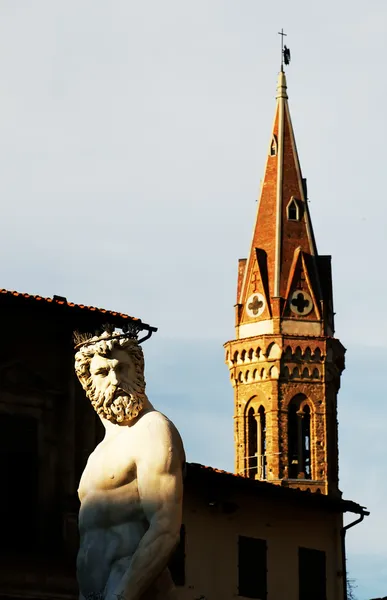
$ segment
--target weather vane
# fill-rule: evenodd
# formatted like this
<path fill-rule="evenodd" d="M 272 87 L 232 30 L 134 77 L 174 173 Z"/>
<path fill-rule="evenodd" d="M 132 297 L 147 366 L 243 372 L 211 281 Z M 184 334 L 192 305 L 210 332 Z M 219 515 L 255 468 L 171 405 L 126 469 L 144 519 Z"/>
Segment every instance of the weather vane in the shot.
<path fill-rule="evenodd" d="M 284 64 L 289 65 L 291 58 L 290 52 L 289 48 L 285 45 L 284 44 L 284 36 L 288 36 L 287 35 L 281 28 L 281 32 L 278 32 L 279 35 L 281 35 L 281 71 L 283 71 Z"/>

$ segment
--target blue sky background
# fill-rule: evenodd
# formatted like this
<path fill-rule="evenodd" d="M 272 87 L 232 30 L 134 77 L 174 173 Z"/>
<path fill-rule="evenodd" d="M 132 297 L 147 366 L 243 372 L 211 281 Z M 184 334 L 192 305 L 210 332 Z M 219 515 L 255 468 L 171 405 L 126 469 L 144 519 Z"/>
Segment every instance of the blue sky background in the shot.
<path fill-rule="evenodd" d="M 387 4 L 381 0 L 313 3 L 299 0 L 264 3 L 257 0 L 113 0 L 67 0 L 61 3 L 50 0 L 0 0 L 0 193 L 2 200 L 0 286 L 43 295 L 63 294 L 70 300 L 128 312 L 159 327 L 159 332 L 146 345 L 149 393 L 156 405 L 171 416 L 183 433 L 189 460 L 233 470 L 232 392 L 223 358 L 222 343 L 232 337 L 237 261 L 248 252 L 275 104 L 275 89 L 280 56 L 279 30 L 284 27 L 293 58 L 288 74 L 290 105 L 303 172 L 308 179 L 310 206 L 319 252 L 333 255 L 334 282 L 337 335 L 348 349 L 339 402 L 341 486 L 346 497 L 367 506 L 372 514 L 365 522 L 348 532 L 349 571 L 357 581 L 358 600 L 387 595 L 386 436 L 387 419 L 386 394 L 387 335 L 385 257 L 387 252 L 385 184 Z"/>

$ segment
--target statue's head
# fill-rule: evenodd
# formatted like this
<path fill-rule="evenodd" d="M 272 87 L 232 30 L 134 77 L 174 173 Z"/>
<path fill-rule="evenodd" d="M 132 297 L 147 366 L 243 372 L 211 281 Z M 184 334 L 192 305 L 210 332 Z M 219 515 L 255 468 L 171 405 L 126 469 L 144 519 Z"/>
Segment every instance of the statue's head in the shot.
<path fill-rule="evenodd" d="M 102 336 L 92 338 L 86 343 L 81 345 L 75 356 L 75 370 L 81 384 L 98 415 L 114 423 L 125 423 L 137 417 L 143 407 L 145 399 L 144 357 L 142 349 L 136 339 L 121 336 L 105 332 Z"/>

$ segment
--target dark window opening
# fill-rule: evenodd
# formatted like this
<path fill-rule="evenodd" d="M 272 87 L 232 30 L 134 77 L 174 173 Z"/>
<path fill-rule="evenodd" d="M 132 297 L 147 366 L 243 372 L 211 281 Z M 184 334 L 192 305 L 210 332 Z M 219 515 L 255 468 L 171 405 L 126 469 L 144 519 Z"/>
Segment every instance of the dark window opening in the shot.
<path fill-rule="evenodd" d="M 258 411 L 259 417 L 259 445 L 258 450 L 259 466 L 259 470 L 258 474 L 260 479 L 266 479 L 266 472 L 267 468 L 266 457 L 266 418 L 265 411 L 263 406 L 261 406 Z"/>
<path fill-rule="evenodd" d="M 288 435 L 289 471 L 289 478 L 293 479 L 297 478 L 299 470 L 298 440 L 298 425 L 297 408 L 295 404 L 291 404 L 289 407 L 288 418 Z"/>
<path fill-rule="evenodd" d="M 302 218 L 304 209 L 304 205 L 302 201 L 293 197 L 292 197 L 287 206 L 286 213 L 287 211 L 287 219 L 291 221 L 300 221 Z"/>
<path fill-rule="evenodd" d="M 311 479 L 311 463 L 310 458 L 311 452 L 310 443 L 311 445 L 310 434 L 310 408 L 306 405 L 303 411 L 303 416 L 301 417 L 302 439 L 303 449 L 302 447 L 303 463 L 303 470 L 306 479 Z"/>
<path fill-rule="evenodd" d="M 312 479 L 311 460 L 311 415 L 309 406 L 304 406 L 303 410 L 298 410 L 298 403 L 292 402 L 289 407 L 288 412 L 288 442 L 289 478 L 294 479 L 298 478 L 303 479 Z"/>
<path fill-rule="evenodd" d="M 299 547 L 299 600 L 326 600 L 326 557 L 325 552 L 317 550 Z"/>
<path fill-rule="evenodd" d="M 239 536 L 238 551 L 238 595 L 250 598 L 255 598 L 261 600 L 266 600 L 267 596 L 267 547 L 266 540 L 252 538 L 243 536 Z"/>
<path fill-rule="evenodd" d="M 277 140 L 276 136 L 273 136 L 270 148 L 270 156 L 276 156 L 277 152 Z"/>
<path fill-rule="evenodd" d="M 291 220 L 298 220 L 298 208 L 294 200 L 293 200 L 289 206 L 288 207 L 288 219 Z"/>
<path fill-rule="evenodd" d="M 248 447 L 247 470 L 247 476 L 254 479 L 257 474 L 258 470 L 257 451 L 258 451 L 257 428 L 257 423 L 254 412 L 254 408 L 251 407 L 248 412 L 247 426 L 248 432 Z"/>
<path fill-rule="evenodd" d="M 39 465 L 37 420 L 30 417 L 0 414 L 0 464 L 2 481 L 0 499 L 0 512 L 4 517 L 1 530 L 0 549 L 22 552 L 30 549 L 37 545 L 38 515 L 38 469 Z"/>
<path fill-rule="evenodd" d="M 185 526 L 181 524 L 180 535 L 180 540 L 171 557 L 168 566 L 173 581 L 176 586 L 184 586 L 185 584 Z"/>

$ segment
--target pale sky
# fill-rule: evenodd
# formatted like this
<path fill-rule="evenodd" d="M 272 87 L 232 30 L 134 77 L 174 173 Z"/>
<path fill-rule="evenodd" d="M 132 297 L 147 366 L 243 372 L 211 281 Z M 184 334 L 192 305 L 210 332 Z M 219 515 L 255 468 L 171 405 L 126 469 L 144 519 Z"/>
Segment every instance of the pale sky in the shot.
<path fill-rule="evenodd" d="M 348 351 L 339 399 L 341 488 L 345 496 L 369 508 L 371 516 L 347 533 L 348 571 L 357 581 L 357 600 L 387 595 L 386 435 L 387 417 L 385 372 L 387 359 L 386 279 L 382 268 L 387 253 L 385 184 L 387 5 L 384 0 L 319 2 L 279 0 L 271 3 L 257 0 L 103 0 L 0 0 L 0 193 L 2 200 L 0 287 L 44 295 L 65 295 L 69 300 L 126 312 L 159 327 L 159 331 L 146 345 L 148 388 L 152 401 L 175 421 L 183 435 L 189 460 L 233 471 L 233 397 L 221 345 L 233 336 L 237 258 L 247 256 L 275 106 L 275 87 L 280 58 L 279 29 L 284 28 L 293 59 L 287 71 L 290 108 L 304 177 L 308 179 L 311 216 L 320 253 L 333 255 L 336 333 Z"/>

